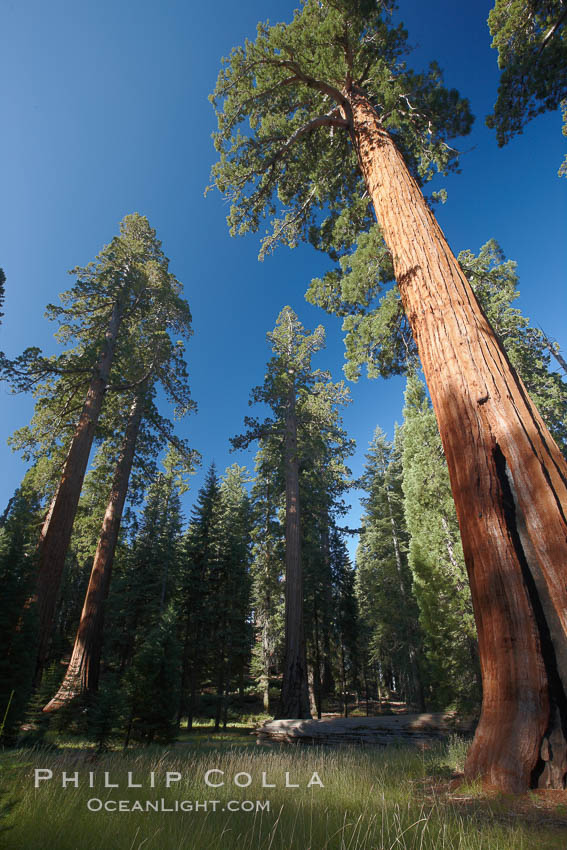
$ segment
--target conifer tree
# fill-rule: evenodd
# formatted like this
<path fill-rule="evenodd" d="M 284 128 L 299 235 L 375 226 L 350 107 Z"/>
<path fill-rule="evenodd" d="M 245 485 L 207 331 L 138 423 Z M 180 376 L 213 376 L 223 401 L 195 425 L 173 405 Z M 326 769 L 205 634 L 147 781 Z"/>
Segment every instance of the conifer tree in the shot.
<path fill-rule="evenodd" d="M 333 592 L 333 604 L 335 612 L 334 622 L 339 662 L 339 672 L 343 702 L 343 715 L 348 717 L 348 698 L 349 686 L 358 687 L 359 664 L 358 649 L 358 609 L 355 591 L 355 572 L 350 562 L 344 541 L 335 527 L 330 535 L 330 557 Z"/>
<path fill-rule="evenodd" d="M 278 667 L 283 653 L 285 609 L 283 577 L 285 569 L 284 527 L 278 520 L 279 507 L 284 489 L 278 475 L 280 464 L 277 458 L 277 446 L 269 439 L 260 441 L 260 447 L 256 455 L 255 470 L 256 474 L 252 489 L 252 552 L 251 577 L 252 581 L 251 598 L 255 635 L 251 666 L 252 672 L 259 680 L 262 688 L 264 711 L 270 712 L 269 682 L 271 672 Z"/>
<path fill-rule="evenodd" d="M 245 447 L 255 440 L 269 436 L 279 440 L 286 496 L 285 521 L 285 650 L 280 717 L 310 717 L 304 625 L 302 551 L 300 499 L 300 468 L 302 440 L 308 440 L 309 425 L 317 421 L 322 430 L 321 420 L 317 414 L 322 410 L 330 411 L 332 407 L 346 400 L 347 394 L 343 384 L 331 384 L 329 374 L 311 368 L 311 356 L 324 346 L 324 332 L 321 326 L 310 335 L 303 327 L 290 307 L 285 307 L 278 317 L 274 331 L 267 335 L 272 343 L 274 354 L 268 365 L 264 385 L 253 389 L 252 402 L 264 402 L 270 406 L 274 415 L 263 422 L 247 417 L 245 421 L 248 428 L 247 433 L 232 440 L 234 448 Z M 331 419 L 329 431 L 335 427 Z"/>
<path fill-rule="evenodd" d="M 487 125 L 495 129 L 499 146 L 506 144 L 513 135 L 520 133 L 529 120 L 545 111 L 557 109 L 561 103 L 567 99 L 567 11 L 562 0 L 516 0 L 512 3 L 501 0 L 496 1 L 488 16 L 488 27 L 493 38 L 492 45 L 498 52 L 498 65 L 502 72 L 494 111 L 486 120 Z"/>
<path fill-rule="evenodd" d="M 214 603 L 209 627 L 218 638 L 211 650 L 213 661 L 211 672 L 216 689 L 215 730 L 227 726 L 228 698 L 232 683 L 238 674 L 242 677 L 250 655 L 251 637 L 248 621 L 250 606 L 250 533 L 251 519 L 249 499 L 245 487 L 248 477 L 246 469 L 235 464 L 226 470 L 220 485 L 219 518 L 221 532 L 218 551 L 209 577 L 210 595 Z"/>
<path fill-rule="evenodd" d="M 453 701 L 471 708 L 479 702 L 480 690 L 476 633 L 466 570 L 446 465 L 433 411 L 427 399 L 424 387 L 415 374 L 409 376 L 406 393 L 402 437 L 403 488 L 405 519 L 409 536 L 408 562 L 413 578 L 413 586 L 419 609 L 419 618 L 428 665 L 428 676 L 432 703 L 441 708 L 449 707 Z"/>
<path fill-rule="evenodd" d="M 220 155 L 213 172 L 214 184 L 231 199 L 229 222 L 233 234 L 258 229 L 265 214 L 273 217 L 274 229 L 264 242 L 264 253 L 280 241 L 292 245 L 304 236 L 332 253 L 349 246 L 370 223 L 370 201 L 393 261 L 400 297 L 419 352 L 449 468 L 475 610 L 483 675 L 483 710 L 465 771 L 505 790 L 522 790 L 533 784 L 562 787 L 567 741 L 563 735 L 567 680 L 567 589 L 561 575 L 567 552 L 567 528 L 563 506 L 567 501 L 567 464 L 489 324 L 418 186 L 436 170 L 445 171 L 455 163 L 455 153 L 446 140 L 468 131 L 471 121 L 467 103 L 443 87 L 438 66 L 416 75 L 405 65 L 406 33 L 390 24 L 384 4 L 354 0 L 306 0 L 289 25 L 259 25 L 257 39 L 234 49 L 225 62 L 213 96 L 219 123 L 216 145 Z M 249 121 L 251 132 L 240 133 L 240 123 Z"/>
<path fill-rule="evenodd" d="M 178 722 L 186 715 L 189 730 L 198 706 L 201 685 L 208 668 L 211 652 L 209 626 L 214 615 L 215 599 L 211 596 L 210 579 L 212 566 L 215 562 L 221 535 L 219 520 L 220 486 L 214 463 L 209 468 L 204 485 L 199 491 L 188 528 L 182 543 L 182 554 L 183 564 L 180 576 L 180 593 L 183 601 L 182 646 L 182 662 L 180 692 L 178 710 Z"/>
<path fill-rule="evenodd" d="M 9 366 L 8 375 L 16 389 L 29 389 L 35 386 L 38 401 L 32 429 L 19 434 L 19 445 L 38 446 L 41 453 L 58 441 L 60 450 L 67 446 L 59 484 L 42 528 L 38 549 L 38 576 L 35 597 L 38 609 L 39 637 L 37 672 L 39 677 L 47 652 L 64 563 L 90 452 L 103 403 L 121 346 L 127 351 L 134 331 L 162 310 L 166 311 L 179 286 L 168 270 L 168 261 L 155 234 L 144 217 L 135 214 L 126 217 L 121 224 L 120 235 L 101 251 L 95 262 L 72 270 L 78 282 L 62 296 L 62 307 L 48 306 L 48 315 L 59 322 L 58 338 L 64 343 L 75 345 L 60 356 L 45 359 L 37 349 L 28 349 Z M 188 309 L 182 319 L 191 321 Z"/>
<path fill-rule="evenodd" d="M 179 586 L 182 567 L 181 544 L 182 520 L 180 495 L 187 490 L 187 463 L 175 450 L 170 449 L 164 459 L 162 471 L 157 471 L 146 491 L 144 504 L 139 519 L 131 533 L 131 542 L 118 557 L 114 591 L 109 600 L 109 622 L 107 654 L 114 669 L 122 671 L 129 667 L 133 657 L 150 631 L 158 625 L 161 615 L 172 606 L 180 608 Z"/>
<path fill-rule="evenodd" d="M 66 675 L 57 693 L 43 710 L 52 712 L 80 695 L 91 694 L 97 690 L 103 635 L 104 610 L 126 497 L 142 424 L 146 418 L 148 426 L 156 432 L 151 448 L 155 452 L 174 427 L 160 416 L 153 401 L 158 380 L 183 414 L 193 408 L 186 379 L 186 367 L 180 356 L 180 343 L 173 344 L 168 335 L 169 329 L 182 330 L 187 339 L 191 333 L 188 305 L 179 296 L 180 285 L 176 289 L 170 295 L 169 304 L 162 303 L 161 308 L 147 317 L 137 330 L 135 337 L 137 356 L 134 369 L 127 372 L 128 383 L 133 388 L 108 502 L 102 525 L 73 651 Z M 188 471 L 190 471 L 195 454 L 179 440 L 175 442 L 183 450 Z"/>
<path fill-rule="evenodd" d="M 364 510 L 362 521 L 363 531 L 357 551 L 357 592 L 361 614 L 368 632 L 372 660 L 397 671 L 398 678 L 405 679 L 409 685 L 406 699 L 420 710 L 425 710 L 423 660 L 421 656 L 421 634 L 417 624 L 418 610 L 413 591 L 411 574 L 407 561 L 408 538 L 403 507 L 402 478 L 400 447 L 388 442 L 381 429 L 377 428 L 369 447 L 364 474 L 361 482 L 367 495 L 361 500 Z"/>
<path fill-rule="evenodd" d="M 0 659 L 0 714 L 4 720 L 1 738 L 2 743 L 12 742 L 23 719 L 31 688 L 34 669 L 34 658 L 29 652 L 29 646 L 34 643 L 36 624 L 33 608 L 23 606 L 33 587 L 35 575 L 35 548 L 38 530 L 41 523 L 41 504 L 32 467 L 10 501 L 0 521 L 0 641 L 3 649 Z"/>
<path fill-rule="evenodd" d="M 126 747 L 131 735 L 149 744 L 154 741 L 169 743 L 176 737 L 177 728 L 176 707 L 178 703 L 179 683 L 179 671 L 181 652 L 177 631 L 177 615 L 174 609 L 167 608 L 159 615 L 158 620 L 151 630 L 142 636 L 142 641 L 136 652 L 131 665 L 125 677 L 125 685 L 130 713 L 130 719 L 126 741 Z"/>

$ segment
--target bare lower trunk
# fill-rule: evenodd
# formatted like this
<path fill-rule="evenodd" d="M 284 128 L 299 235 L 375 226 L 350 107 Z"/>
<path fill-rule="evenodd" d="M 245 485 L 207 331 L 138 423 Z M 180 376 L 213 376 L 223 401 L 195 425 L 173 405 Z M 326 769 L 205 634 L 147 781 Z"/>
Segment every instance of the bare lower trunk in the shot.
<path fill-rule="evenodd" d="M 412 687 L 411 691 L 419 712 L 425 712 L 425 698 L 419 666 L 417 652 L 411 632 L 408 641 L 408 654 L 410 665 Z M 396 566 L 401 598 L 406 607 L 408 603 L 408 595 L 405 584 L 403 573 L 401 554 L 396 524 L 389 495 L 387 485 L 385 490 L 389 513 Z"/>
<path fill-rule="evenodd" d="M 567 726 L 567 585 L 564 578 L 567 559 L 567 465 L 499 343 L 421 193 L 389 135 L 380 126 L 377 115 L 363 96 L 351 95 L 354 116 L 353 141 L 382 232 L 393 257 L 395 273 L 404 308 L 416 340 L 445 451 L 461 533 L 477 627 L 483 684 L 482 714 L 466 765 L 466 773 L 505 790 L 520 791 L 532 785 L 563 788 L 567 767 L 565 730 Z"/>
<path fill-rule="evenodd" d="M 295 408 L 295 387 L 293 381 L 289 392 L 286 419 L 285 452 L 286 498 L 285 558 L 286 568 L 285 601 L 285 654 L 280 712 L 279 716 L 285 718 L 310 718 L 306 655 L 303 620 L 303 587 L 301 557 L 299 488 L 299 467 L 297 453 L 297 424 Z"/>
<path fill-rule="evenodd" d="M 106 333 L 103 348 L 87 393 L 85 401 L 63 468 L 60 482 L 43 525 L 38 546 L 38 575 L 35 595 L 32 601 L 37 601 L 38 621 L 38 643 L 36 673 L 35 680 L 38 685 L 47 654 L 64 565 L 90 452 L 106 389 L 123 314 L 123 306 L 116 300 Z"/>
<path fill-rule="evenodd" d="M 103 637 L 104 607 L 110 582 L 112 567 L 135 450 L 144 404 L 144 393 L 142 389 L 132 404 L 119 459 L 114 474 L 109 502 L 105 513 L 70 662 L 64 679 L 57 693 L 42 711 L 48 712 L 57 710 L 79 696 L 93 693 L 97 690 Z"/>

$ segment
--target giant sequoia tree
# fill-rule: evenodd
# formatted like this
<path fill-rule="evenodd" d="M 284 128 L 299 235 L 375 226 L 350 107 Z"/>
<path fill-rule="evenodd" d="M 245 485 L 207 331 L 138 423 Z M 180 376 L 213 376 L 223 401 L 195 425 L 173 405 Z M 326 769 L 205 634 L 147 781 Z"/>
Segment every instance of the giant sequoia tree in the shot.
<path fill-rule="evenodd" d="M 38 548 L 38 576 L 35 597 L 37 604 L 39 627 L 37 673 L 39 677 L 47 653 L 64 563 L 95 432 L 116 360 L 124 340 L 127 348 L 133 331 L 167 308 L 173 288 L 178 284 L 168 270 L 168 260 L 146 218 L 133 213 L 120 224 L 120 234 L 97 255 L 96 261 L 72 271 L 77 277 L 75 285 L 61 296 L 62 306 L 48 306 L 48 315 L 59 323 L 58 339 L 75 345 L 63 354 L 52 358 L 43 358 L 37 349 L 29 349 L 7 367 L 8 377 L 17 388 L 26 389 L 35 386 L 38 397 L 33 426 L 21 446 L 40 444 L 42 452 L 49 443 L 51 452 L 59 437 L 59 447 L 66 445 L 66 456 L 62 465 L 59 483 L 42 527 Z"/>
<path fill-rule="evenodd" d="M 507 790 L 521 790 L 532 784 L 563 787 L 566 771 L 567 742 L 562 728 L 567 722 L 567 589 L 564 579 L 566 544 L 567 465 L 505 354 L 421 192 L 419 184 L 436 170 L 447 171 L 456 159 L 446 140 L 469 130 L 471 120 L 466 101 L 443 86 L 437 65 L 419 75 L 405 65 L 406 32 L 389 24 L 384 4 L 363 0 L 306 0 L 289 25 L 259 26 L 257 39 L 234 49 L 221 71 L 213 98 L 218 114 L 216 145 L 221 157 L 213 170 L 214 183 L 232 201 L 228 221 L 233 234 L 257 230 L 266 214 L 274 219 L 273 231 L 264 241 L 263 252 L 280 242 L 292 245 L 302 236 L 333 252 L 354 241 L 356 232 L 370 224 L 370 202 L 391 256 L 402 303 L 419 352 L 441 434 L 458 515 L 478 631 L 484 693 L 481 717 L 465 770 Z"/>
<path fill-rule="evenodd" d="M 72 655 L 65 677 L 58 692 L 44 710 L 54 710 L 77 696 L 97 691 L 103 634 L 104 606 L 110 582 L 113 561 L 131 474 L 139 442 L 145 442 L 146 455 L 158 452 L 167 438 L 172 439 L 173 425 L 159 415 L 154 402 L 156 384 L 160 384 L 171 402 L 176 405 L 178 414 L 183 415 L 195 407 L 190 395 L 181 341 L 173 342 L 168 334 L 174 329 L 189 339 L 191 332 L 191 315 L 187 302 L 180 297 L 181 285 L 170 274 L 167 294 L 164 285 L 159 303 L 137 322 L 128 345 L 122 345 L 121 378 L 126 382 L 116 389 L 129 389 L 124 410 L 115 425 L 119 431 L 123 430 L 107 506 L 103 521 Z M 174 440 L 185 457 L 187 469 L 191 469 L 194 454 L 182 441 Z M 146 441 L 139 441 L 143 424 L 146 429 Z M 153 430 L 153 439 L 147 440 Z"/>

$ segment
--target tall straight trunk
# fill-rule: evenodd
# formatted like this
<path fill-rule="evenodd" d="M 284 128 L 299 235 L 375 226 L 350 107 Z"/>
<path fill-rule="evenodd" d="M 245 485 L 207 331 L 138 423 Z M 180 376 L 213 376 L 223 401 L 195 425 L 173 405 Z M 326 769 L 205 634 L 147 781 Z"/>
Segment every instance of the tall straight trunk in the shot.
<path fill-rule="evenodd" d="M 295 391 L 295 384 L 292 379 L 287 400 L 285 442 L 286 513 L 285 534 L 285 557 L 286 573 L 285 596 L 285 654 L 280 711 L 279 716 L 285 718 L 310 718 L 306 654 L 303 619 L 303 588 L 301 554 L 299 486 L 299 469 L 297 449 L 297 424 Z"/>
<path fill-rule="evenodd" d="M 37 603 L 39 636 L 38 641 L 35 681 L 38 685 L 47 655 L 63 570 L 77 508 L 97 423 L 100 415 L 124 311 L 124 304 L 118 298 L 114 304 L 103 345 L 69 449 L 62 471 L 61 478 L 43 525 L 38 546 L 38 574 L 35 594 L 32 600 Z"/>
<path fill-rule="evenodd" d="M 342 641 L 342 635 L 341 638 L 340 656 L 341 664 L 341 684 L 343 700 L 343 714 L 345 718 L 348 717 L 348 698 L 346 677 L 345 664 L 345 658 L 344 645 Z"/>
<path fill-rule="evenodd" d="M 321 719 L 322 713 L 321 675 L 321 658 L 319 632 L 319 624 L 316 605 L 315 602 L 314 615 L 314 634 L 315 652 L 314 675 L 314 692 L 315 708 L 318 720 Z"/>
<path fill-rule="evenodd" d="M 110 496 L 103 521 L 71 658 L 66 674 L 57 693 L 43 710 L 49 712 L 59 709 L 77 697 L 97 691 L 103 638 L 104 608 L 110 582 L 112 567 L 135 451 L 136 443 L 144 408 L 145 389 L 140 389 L 132 403 L 119 458 L 115 469 Z"/>
<path fill-rule="evenodd" d="M 411 624 L 408 629 L 409 634 L 408 645 L 408 653 L 410 664 L 412 688 L 412 695 L 416 702 L 419 712 L 425 712 L 425 700 L 423 686 L 419 668 L 416 646 L 411 633 L 412 629 Z M 397 529 L 389 492 L 385 484 L 385 491 L 390 520 L 392 539 L 401 598 L 407 611 L 408 599 L 403 573 L 401 554 Z"/>
<path fill-rule="evenodd" d="M 364 96 L 350 93 L 353 112 L 352 138 L 384 238 L 392 254 L 402 302 L 416 341 L 445 451 L 465 555 L 478 634 L 483 687 L 483 709 L 465 768 L 467 777 L 480 776 L 486 782 L 507 791 L 521 791 L 531 786 L 563 788 L 567 767 L 567 584 L 564 577 L 567 558 L 567 465 L 497 339 L 421 193 L 389 135 L 381 128 L 378 116 Z"/>

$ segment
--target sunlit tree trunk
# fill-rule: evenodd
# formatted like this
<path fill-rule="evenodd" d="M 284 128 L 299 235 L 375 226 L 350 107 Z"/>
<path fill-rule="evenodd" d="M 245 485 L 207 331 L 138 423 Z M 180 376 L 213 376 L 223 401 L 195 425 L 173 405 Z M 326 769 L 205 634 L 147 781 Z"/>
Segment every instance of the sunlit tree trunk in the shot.
<path fill-rule="evenodd" d="M 47 654 L 65 560 L 70 541 L 74 521 L 96 427 L 100 414 L 114 355 L 124 309 L 118 299 L 114 304 L 110 321 L 106 332 L 103 346 L 63 468 L 61 478 L 43 525 L 38 546 L 38 575 L 35 595 L 30 602 L 37 602 L 39 636 L 38 641 L 36 673 L 35 680 L 38 685 Z"/>
<path fill-rule="evenodd" d="M 119 458 L 114 473 L 111 491 L 102 526 L 71 658 L 65 677 L 57 693 L 43 710 L 49 712 L 60 708 L 78 696 L 89 694 L 97 691 L 103 638 L 104 608 L 110 582 L 112 567 L 135 451 L 137 438 L 143 413 L 145 393 L 142 388 L 132 403 Z"/>
<path fill-rule="evenodd" d="M 285 594 L 285 653 L 280 711 L 278 716 L 286 718 L 310 718 L 306 653 L 304 635 L 303 612 L 303 588 L 301 555 L 299 484 L 299 468 L 297 448 L 297 424 L 295 390 L 295 383 L 291 380 L 287 402 L 285 444 L 286 514 L 285 533 L 285 559 L 286 571 Z"/>
<path fill-rule="evenodd" d="M 566 773 L 567 681 L 567 521 L 567 465 L 508 360 L 451 251 L 442 232 L 390 136 L 381 128 L 377 114 L 363 96 L 352 92 L 353 125 L 352 138 L 381 229 L 392 256 L 401 298 L 415 337 L 442 439 L 458 516 L 478 632 L 483 688 L 482 714 L 466 764 L 466 773 L 508 791 L 520 791 L 532 786 L 563 788 Z"/>

